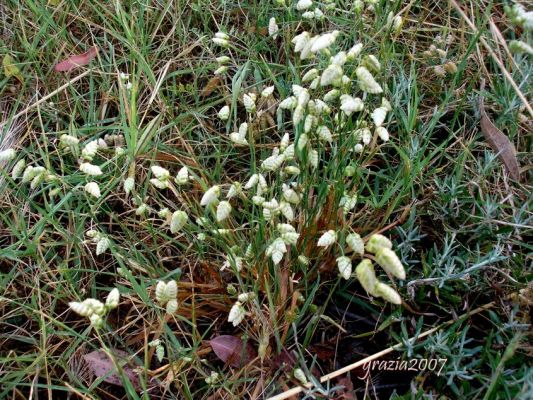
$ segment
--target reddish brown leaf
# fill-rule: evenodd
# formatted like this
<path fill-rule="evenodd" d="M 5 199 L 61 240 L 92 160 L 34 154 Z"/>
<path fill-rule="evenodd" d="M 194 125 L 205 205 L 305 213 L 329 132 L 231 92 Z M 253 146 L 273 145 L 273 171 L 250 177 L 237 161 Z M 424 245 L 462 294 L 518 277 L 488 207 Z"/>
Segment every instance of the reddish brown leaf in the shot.
<path fill-rule="evenodd" d="M 87 354 L 83 357 L 90 367 L 95 376 L 99 378 L 104 377 L 104 381 L 115 385 L 124 386 L 121 378 L 111 358 L 102 350 L 97 350 Z M 138 375 L 134 371 L 132 367 L 127 363 L 130 358 L 127 352 L 117 349 L 111 349 L 116 360 L 121 366 L 124 373 L 131 382 L 133 386 L 137 389 L 141 387 Z"/>
<path fill-rule="evenodd" d="M 202 90 L 200 94 L 202 97 L 206 97 L 212 94 L 218 87 L 221 83 L 222 81 L 220 77 L 218 76 L 214 76 L 216 77 L 211 78 L 206 85 Z"/>
<path fill-rule="evenodd" d="M 54 70 L 57 72 L 66 72 L 71 70 L 79 66 L 83 66 L 88 64 L 91 60 L 95 58 L 98 52 L 98 49 L 95 45 L 86 52 L 79 55 L 74 55 L 69 57 L 56 65 L 55 64 Z"/>
<path fill-rule="evenodd" d="M 336 396 L 337 399 L 352 400 L 356 400 L 357 398 L 354 391 L 354 388 L 352 380 L 347 376 L 346 375 L 341 377 L 337 378 L 337 382 L 336 386 L 340 386 L 344 387 L 336 392 L 337 398 Z"/>
<path fill-rule="evenodd" d="M 500 131 L 489 118 L 485 110 L 483 98 L 480 95 L 479 102 L 479 108 L 481 116 L 480 122 L 481 130 L 487 142 L 503 163 L 508 171 L 510 176 L 515 180 L 519 180 L 519 165 L 517 160 L 515 147 L 505 134 Z"/>
<path fill-rule="evenodd" d="M 209 342 L 213 350 L 219 359 L 233 367 L 240 367 L 250 361 L 255 357 L 253 348 L 248 344 L 244 350 L 243 347 L 243 342 L 241 338 L 229 335 L 222 335 L 214 338 Z"/>
<path fill-rule="evenodd" d="M 284 368 L 286 370 L 291 370 L 295 368 L 297 361 L 293 354 L 284 347 L 278 355 L 272 358 L 272 366 L 276 369 Z"/>

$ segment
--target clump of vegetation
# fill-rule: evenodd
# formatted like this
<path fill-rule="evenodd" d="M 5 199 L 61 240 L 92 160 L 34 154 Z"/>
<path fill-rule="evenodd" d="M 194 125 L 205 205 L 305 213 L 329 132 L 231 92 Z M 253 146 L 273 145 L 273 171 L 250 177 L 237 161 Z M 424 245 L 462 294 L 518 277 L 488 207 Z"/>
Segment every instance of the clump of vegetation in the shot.
<path fill-rule="evenodd" d="M 0 29 L 8 46 L 2 52 L 3 73 L 0 88 L 0 255 L 2 295 L 0 397 L 61 396 L 67 393 L 98 398 L 268 398 L 297 386 L 310 398 L 350 398 L 355 395 L 426 398 L 437 392 L 451 397 L 529 398 L 533 392 L 530 346 L 531 260 L 527 239 L 531 229 L 529 169 L 531 137 L 528 133 L 530 88 L 532 12 L 519 2 L 488 6 L 478 1 L 463 10 L 456 2 L 428 5 L 419 1 L 283 1 L 244 4 L 122 2 L 72 4 L 55 1 L 21 4 L 13 0 L 0 7 Z M 433 370 L 352 372 L 323 382 L 319 378 L 387 348 L 397 360 L 446 360 L 437 375 Z"/>

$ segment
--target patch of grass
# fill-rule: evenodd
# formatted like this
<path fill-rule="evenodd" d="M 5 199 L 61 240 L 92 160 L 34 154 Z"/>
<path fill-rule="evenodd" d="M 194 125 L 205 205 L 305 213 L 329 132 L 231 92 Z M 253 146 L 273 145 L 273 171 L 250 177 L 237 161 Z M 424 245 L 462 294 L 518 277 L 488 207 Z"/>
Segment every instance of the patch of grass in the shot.
<path fill-rule="evenodd" d="M 305 21 L 292 3 L 288 8 L 273 2 L 105 2 L 25 1 L 9 0 L 0 7 L 1 55 L 11 54 L 24 79 L 0 75 L 0 149 L 16 147 L 18 157 L 0 168 L 0 310 L 0 398 L 27 398 L 30 394 L 53 398 L 74 394 L 99 398 L 266 398 L 298 384 L 292 372 L 299 367 L 309 378 L 332 371 L 400 341 L 406 344 L 398 358 L 447 358 L 441 375 L 422 370 L 414 375 L 373 375 L 365 381 L 352 376 L 357 395 L 427 398 L 439 394 L 453 398 L 531 398 L 533 387 L 529 308 L 531 304 L 531 200 L 530 169 L 523 167 L 521 182 L 512 181 L 480 132 L 476 97 L 483 95 L 491 118 L 515 144 L 521 166 L 530 165 L 531 133 L 519 98 L 462 19 L 447 3 L 412 1 L 377 2 L 374 12 L 357 13 L 355 2 L 324 2 L 325 20 Z M 393 107 L 388 118 L 389 142 L 376 141 L 362 153 L 347 152 L 356 145 L 354 118 L 337 130 L 334 147 L 318 145 L 320 168 L 308 168 L 308 154 L 297 153 L 303 169 L 298 177 L 304 204 L 296 222 L 302 239 L 276 266 L 264 253 L 275 231 L 249 199 L 238 202 L 231 220 L 217 223 L 214 210 L 198 205 L 206 189 L 218 183 L 226 194 L 232 182 L 246 182 L 288 132 L 293 143 L 302 131 L 293 125 L 289 114 L 276 113 L 277 104 L 257 104 L 275 123 L 247 120 L 257 135 L 249 149 L 232 145 L 228 135 L 250 116 L 244 111 L 241 95 L 275 86 L 274 103 L 291 95 L 292 86 L 310 66 L 324 69 L 328 58 L 301 62 L 289 41 L 304 29 L 317 34 L 337 29 L 341 32 L 332 52 L 350 48 L 357 40 L 365 44 L 364 53 L 377 55 L 383 67 L 378 76 Z M 333 251 L 317 251 L 316 241 L 326 229 L 355 230 L 365 238 L 379 231 L 391 237 L 408 279 L 394 283 L 405 303 L 395 307 L 367 293 L 355 279 L 339 279 Z M 530 97 L 532 64 L 526 56 L 509 57 L 488 24 L 491 18 L 507 40 L 530 36 L 511 25 L 498 4 L 471 1 L 467 10 L 481 33 L 493 45 L 525 95 Z M 122 372 L 120 386 L 94 379 L 82 358 L 86 353 L 103 348 L 126 350 L 140 369 L 140 389 L 135 389 Z M 262 346 L 266 353 L 239 369 L 225 365 L 212 353 L 208 340 L 220 334 L 236 335 L 256 350 Z M 93 298 L 103 300 L 114 286 L 121 291 L 121 306 L 110 311 L 98 331 L 67 307 L 69 302 Z M 60 138 L 64 133 L 76 137 L 82 146 L 108 135 L 108 145 L 92 160 L 104 173 L 92 179 L 78 170 L 78 156 L 64 152 Z M 46 180 L 33 188 L 11 177 L 11 166 L 23 157 L 60 178 Z M 156 190 L 150 181 L 154 164 L 176 173 L 185 165 L 195 179 L 185 187 Z M 160 281 L 177 280 L 179 311 L 169 316 L 155 299 L 155 285 Z M 69 55 L 85 52 L 92 44 L 99 47 L 98 57 L 87 66 L 62 75 L 51 67 Z M 494 300 L 495 307 L 466 321 L 448 325 L 426 338 L 408 345 L 407 339 Z M 236 298 L 233 289 L 256 296 L 243 322 L 236 328 L 226 321 Z M 165 207 L 172 211 L 186 208 L 191 219 L 188 228 L 173 234 L 157 212 Z M 16 120 L 12 116 L 86 70 L 91 73 Z M 221 267 L 230 253 L 243 256 L 249 243 L 255 251 L 241 274 Z M 94 228 L 110 240 L 109 249 L 99 256 L 86 231 Z M 345 192 L 358 194 L 357 208 L 345 218 L 338 207 Z M 398 35 L 387 31 L 387 15 L 403 11 L 404 27 Z M 232 46 L 226 51 L 209 42 L 217 31 L 230 33 Z M 229 56 L 229 73 L 214 79 L 219 55 Z M 99 183 L 102 197 L 94 200 L 83 188 L 91 179 Z M 269 18 L 275 17 L 280 28 L 278 40 L 267 36 Z M 452 61 L 458 70 L 440 77 L 434 68 Z M 269 194 L 280 194 L 283 178 L 273 176 Z M 135 177 L 135 188 L 128 196 L 122 187 L 126 177 Z M 160 362 L 151 341 L 159 339 L 166 353 Z M 332 383 L 321 390 L 333 399 L 341 390 Z M 219 121 L 217 111 L 227 103 L 231 118 Z M 308 267 L 296 262 L 301 253 L 311 259 Z M 135 212 L 143 203 L 152 211 L 143 216 Z M 424 54 L 434 44 L 446 54 Z M 220 375 L 214 383 L 205 383 L 213 370 Z M 123 144 L 109 139 L 109 135 L 123 135 Z M 354 67 L 348 63 L 344 72 L 354 78 Z M 485 92 L 479 92 L 481 78 L 488 80 Z M 228 235 L 212 233 L 221 227 L 231 230 Z M 346 167 L 354 167 L 353 176 L 347 176 Z M 383 270 L 377 278 L 388 281 Z"/>

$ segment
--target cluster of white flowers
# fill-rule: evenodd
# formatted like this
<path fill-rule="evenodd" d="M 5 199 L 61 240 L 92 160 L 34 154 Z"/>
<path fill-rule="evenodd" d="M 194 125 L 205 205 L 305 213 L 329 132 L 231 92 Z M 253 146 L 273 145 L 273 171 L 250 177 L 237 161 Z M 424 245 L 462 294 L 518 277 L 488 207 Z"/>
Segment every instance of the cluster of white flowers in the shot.
<path fill-rule="evenodd" d="M 524 6 L 516 2 L 511 5 L 506 4 L 504 7 L 506 14 L 510 18 L 512 23 L 516 25 L 521 26 L 524 30 L 529 31 L 533 31 L 533 11 L 527 11 Z"/>
<path fill-rule="evenodd" d="M 525 41 L 528 37 L 527 32 L 533 31 L 533 11 L 527 11 L 520 3 L 513 3 L 512 6 L 506 5 L 505 7 L 505 11 L 512 23 L 521 27 L 522 27 L 525 32 L 520 39 L 511 40 L 509 43 L 509 49 L 514 53 L 523 53 L 529 55 L 533 55 L 533 47 Z"/>
<path fill-rule="evenodd" d="M 448 51 L 445 49 L 450 46 L 455 38 L 450 34 L 443 38 L 439 35 L 436 36 L 433 41 L 434 43 L 430 45 L 428 49 L 423 52 L 424 57 L 433 62 L 436 60 L 437 64 L 433 66 L 433 73 L 438 77 L 444 77 L 448 74 L 453 76 L 457 71 L 457 66 L 452 60 L 448 60 Z"/>
<path fill-rule="evenodd" d="M 224 48 L 226 48 L 230 46 L 230 38 L 228 34 L 218 31 L 212 39 L 213 43 Z"/>
<path fill-rule="evenodd" d="M 171 315 L 175 314 L 178 308 L 178 304 L 177 297 L 178 288 L 177 284 L 175 280 L 168 281 L 170 282 L 158 281 L 155 290 L 155 297 L 157 301 L 161 306 L 165 307 L 166 312 Z"/>
<path fill-rule="evenodd" d="M 370 238 L 366 246 L 366 251 L 374 254 L 375 261 L 389 274 L 399 279 L 405 280 L 406 274 L 403 265 L 395 253 L 392 249 L 392 244 L 389 239 L 382 235 L 378 234 L 374 234 Z M 391 287 L 379 281 L 378 282 L 371 259 L 365 258 L 357 265 L 355 272 L 358 279 L 362 286 L 370 295 L 381 298 L 394 304 L 401 304 L 401 298 L 397 292 Z M 364 253 L 364 245 L 360 242 L 355 245 L 348 243 L 350 247 L 356 252 L 360 251 L 359 255 Z"/>
<path fill-rule="evenodd" d="M 118 306 L 120 301 L 120 294 L 118 288 L 113 288 L 108 295 L 105 304 L 98 300 L 91 298 L 85 300 L 81 302 L 70 302 L 69 305 L 70 309 L 81 316 L 89 318 L 91 325 L 95 328 L 99 328 L 103 326 L 103 318 L 106 314 L 108 312 Z"/>
<path fill-rule="evenodd" d="M 245 303 L 253 300 L 255 296 L 253 292 L 248 293 L 243 293 L 238 296 L 237 300 L 234 304 L 230 310 L 228 318 L 228 322 L 232 323 L 234 327 L 235 326 L 239 325 L 242 321 L 246 315 L 246 311 L 244 307 Z"/>
<path fill-rule="evenodd" d="M 320 7 L 320 6 L 324 6 L 324 10 L 335 10 L 335 4 L 333 0 L 325 0 L 320 3 L 315 3 L 311 0 L 298 0 L 295 7 L 298 11 L 302 12 L 302 18 L 309 20 L 323 20 L 325 17 L 324 13 Z"/>
<path fill-rule="evenodd" d="M 149 342 L 148 345 L 156 350 L 156 356 L 157 360 L 161 363 L 163 360 L 165 356 L 165 348 L 162 343 L 160 339 L 156 339 Z"/>
<path fill-rule="evenodd" d="M 86 235 L 92 242 L 96 244 L 96 255 L 100 255 L 102 254 L 109 249 L 111 242 L 107 235 L 106 235 L 95 230 L 92 229 L 88 231 L 87 230 Z"/>
<path fill-rule="evenodd" d="M 120 72 L 119 74 L 119 78 L 125 85 L 125 87 L 127 90 L 131 90 L 133 86 L 132 82 L 130 80 L 130 75 L 126 73 L 122 72 Z"/>

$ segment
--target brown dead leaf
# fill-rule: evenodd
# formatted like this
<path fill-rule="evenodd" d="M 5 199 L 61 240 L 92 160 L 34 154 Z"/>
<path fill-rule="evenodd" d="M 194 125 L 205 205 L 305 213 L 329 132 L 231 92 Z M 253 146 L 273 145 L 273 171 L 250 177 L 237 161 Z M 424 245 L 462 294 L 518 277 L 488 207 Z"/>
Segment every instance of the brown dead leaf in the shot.
<path fill-rule="evenodd" d="M 87 363 L 96 377 L 100 378 L 105 377 L 103 381 L 120 386 L 124 386 L 121 378 L 113 361 L 105 351 L 101 350 L 97 350 L 83 356 L 83 358 Z M 130 357 L 128 353 L 122 350 L 116 349 L 111 349 L 114 357 L 121 367 L 124 374 L 130 381 L 135 389 L 139 389 L 141 387 L 139 378 L 137 374 L 129 364 Z"/>
<path fill-rule="evenodd" d="M 481 130 L 487 142 L 503 163 L 508 171 L 512 179 L 519 180 L 519 165 L 517 160 L 515 147 L 505 134 L 498 129 L 487 115 L 484 105 L 484 100 L 482 96 L 480 96 L 478 102 L 481 116 L 480 123 Z"/>
<path fill-rule="evenodd" d="M 255 358 L 255 351 L 248 342 L 245 349 L 242 339 L 236 336 L 228 335 L 222 335 L 214 338 L 209 342 L 213 350 L 219 359 L 231 366 L 236 367 L 241 367 Z"/>
<path fill-rule="evenodd" d="M 214 76 L 216 77 L 211 78 L 206 85 L 202 90 L 200 94 L 202 97 L 206 97 L 210 95 L 218 88 L 222 81 L 219 76 Z"/>
<path fill-rule="evenodd" d="M 338 377 L 336 386 L 342 386 L 342 390 L 341 388 L 336 394 L 338 399 L 351 400 L 356 400 L 357 398 L 355 394 L 352 380 L 346 375 Z"/>

